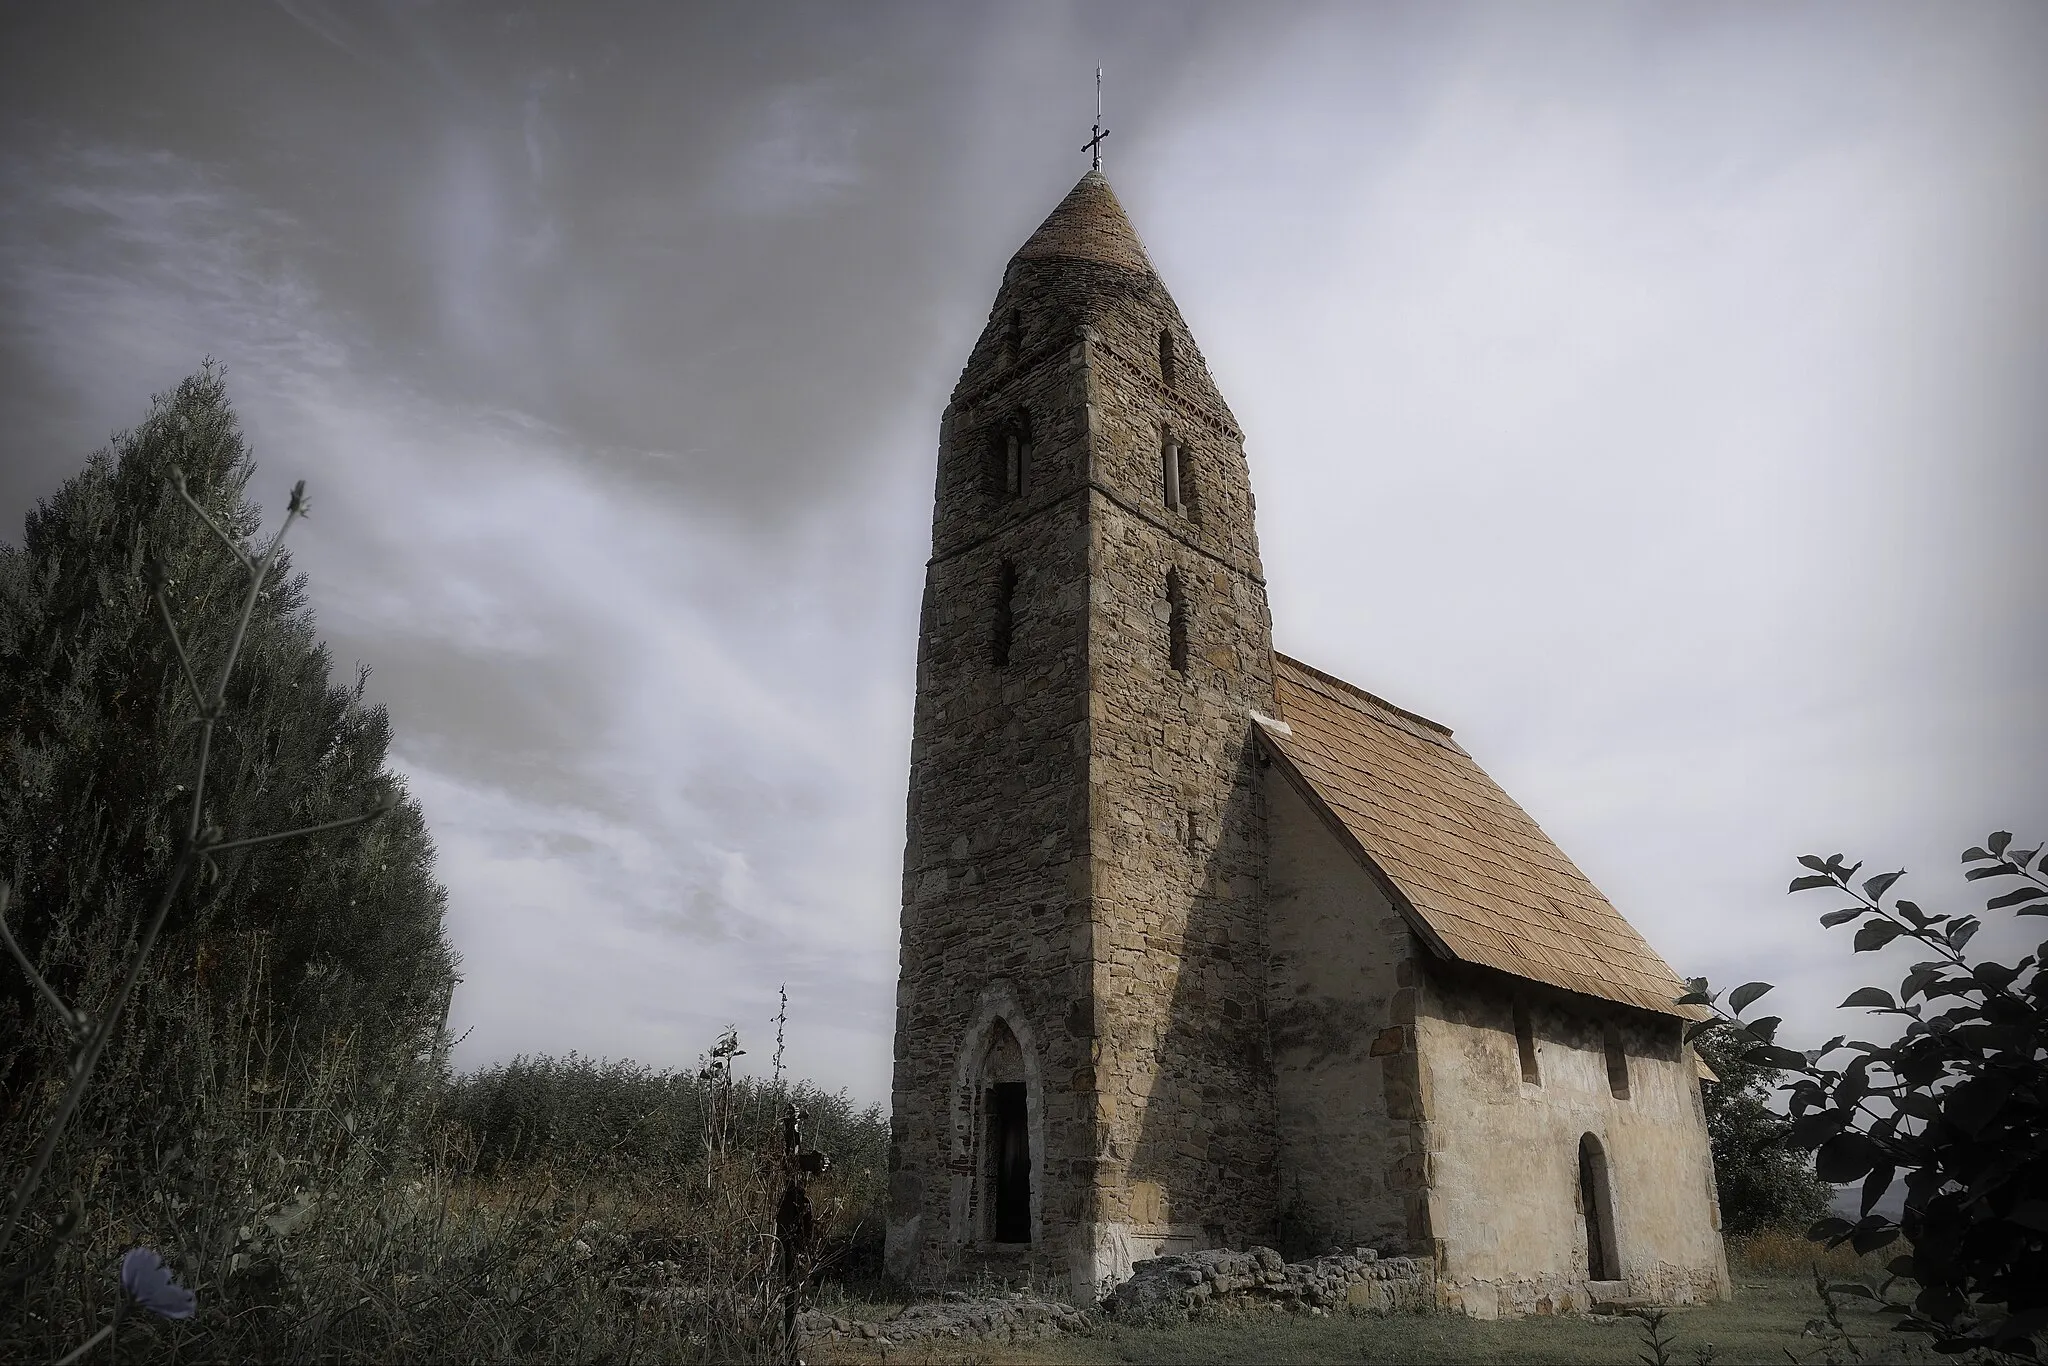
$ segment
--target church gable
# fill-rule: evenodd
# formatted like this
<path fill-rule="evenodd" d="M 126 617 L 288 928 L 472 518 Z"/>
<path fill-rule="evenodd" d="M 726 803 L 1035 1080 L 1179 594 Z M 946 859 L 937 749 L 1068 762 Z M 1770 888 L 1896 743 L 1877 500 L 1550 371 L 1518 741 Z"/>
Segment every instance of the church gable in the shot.
<path fill-rule="evenodd" d="M 1672 1002 L 1687 989 L 1675 973 L 1535 823 L 1440 726 L 1395 707 L 1277 652 L 1274 675 L 1281 723 L 1260 720 L 1261 740 L 1289 776 L 1344 834 L 1410 912 L 1418 931 L 1440 954 L 1565 989 L 1671 1015 L 1690 1016 L 1696 1012 Z"/>

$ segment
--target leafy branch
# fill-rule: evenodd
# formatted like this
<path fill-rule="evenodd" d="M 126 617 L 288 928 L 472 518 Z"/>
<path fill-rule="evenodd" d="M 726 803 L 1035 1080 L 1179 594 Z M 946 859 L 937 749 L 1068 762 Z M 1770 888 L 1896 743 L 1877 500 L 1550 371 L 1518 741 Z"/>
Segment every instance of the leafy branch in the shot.
<path fill-rule="evenodd" d="M 1786 1119 L 1763 1141 L 1814 1154 L 1816 1174 L 1835 1185 L 1861 1183 L 1859 1218 L 1824 1217 L 1807 1232 L 1812 1240 L 1869 1254 L 1905 1238 L 1911 1249 L 1893 1258 L 1881 1290 L 1846 1281 L 1827 1290 L 1874 1297 L 1900 1319 L 1896 1330 L 1931 1335 L 1938 1352 L 1984 1351 L 2015 1359 L 2033 1359 L 2035 1336 L 2048 1329 L 2048 980 L 2039 971 L 2048 943 L 2014 964 L 1969 958 L 1968 947 L 1984 925 L 1980 915 L 1934 913 L 1890 893 L 1902 870 L 1856 880 L 1862 867 L 1838 855 L 1799 859 L 1809 872 L 1792 881 L 1790 891 L 1833 890 L 1853 902 L 1820 917 L 1823 927 L 1857 926 L 1852 948 L 1861 954 L 1908 941 L 1926 956 L 1911 965 L 1895 992 L 1870 985 L 1853 991 L 1841 1005 L 1904 1021 L 1899 1037 L 1888 1045 L 1836 1036 L 1820 1049 L 1801 1053 L 1778 1044 L 1779 1017 L 1744 1020 L 1741 1014 L 1773 988 L 1766 982 L 1747 982 L 1722 996 L 1697 977 L 1679 1003 L 1709 1006 L 1714 1014 L 1688 1027 L 1688 1039 L 1710 1029 L 1745 1061 L 1789 1072 Z M 2009 831 L 1964 852 L 1965 880 L 2008 879 L 2020 884 L 1989 898 L 1985 910 L 2048 916 L 2048 862 L 2042 846 L 2015 851 Z M 1905 1184 L 1902 1217 L 1895 1221 L 1875 1208 L 1901 1177 Z M 1910 1303 L 1892 1303 L 1889 1289 L 1900 1280 L 1920 1287 Z"/>

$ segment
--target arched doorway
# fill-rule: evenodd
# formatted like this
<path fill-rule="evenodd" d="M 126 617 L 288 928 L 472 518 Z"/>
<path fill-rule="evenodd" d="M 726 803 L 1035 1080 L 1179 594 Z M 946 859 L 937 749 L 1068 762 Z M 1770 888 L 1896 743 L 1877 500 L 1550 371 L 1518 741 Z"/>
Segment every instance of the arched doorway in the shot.
<path fill-rule="evenodd" d="M 1031 1239 L 1031 1154 L 1027 1079 L 1021 1045 L 1005 1021 L 998 1019 L 992 1025 L 981 1069 L 985 1123 L 983 1138 L 981 1207 L 984 1212 L 984 1237 L 998 1243 L 1029 1243 Z"/>
<path fill-rule="evenodd" d="M 1616 1221 L 1607 1158 L 1600 1141 L 1589 1132 L 1581 1138 L 1578 1150 L 1579 1196 L 1588 1257 L 1588 1278 L 1593 1281 L 1618 1281 L 1623 1279 L 1615 1234 Z"/>
<path fill-rule="evenodd" d="M 952 1088 L 948 1238 L 957 1247 L 1037 1243 L 1043 1228 L 1045 1197 L 1043 1083 L 1036 1032 L 1008 983 L 998 981 L 987 987 L 957 1054 Z"/>

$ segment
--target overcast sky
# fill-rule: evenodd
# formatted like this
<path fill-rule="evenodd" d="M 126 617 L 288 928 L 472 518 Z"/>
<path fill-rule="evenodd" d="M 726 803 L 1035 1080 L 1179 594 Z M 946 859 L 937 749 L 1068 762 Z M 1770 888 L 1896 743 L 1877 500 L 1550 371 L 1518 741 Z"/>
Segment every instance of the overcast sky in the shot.
<path fill-rule="evenodd" d="M 1814 924 L 1827 899 L 1784 895 L 1798 853 L 1835 851 L 1909 869 L 1923 903 L 1968 904 L 1955 856 L 1994 827 L 2047 837 L 2048 177 L 2048 5 L 960 4 L 102 4 L 10 6 L 0 62 L 0 535 L 208 354 L 220 359 L 261 465 L 253 491 L 275 517 L 298 477 L 316 504 L 294 552 L 344 677 L 365 662 L 438 845 L 465 980 L 453 1003 L 463 1065 L 566 1050 L 686 1066 L 732 1021 L 765 1067 L 778 982 L 789 983 L 791 1065 L 865 1099 L 886 1099 L 916 626 L 940 412 L 1012 253 L 1085 168 L 1095 66 L 1106 68 L 1109 173 L 1246 432 L 1279 648 L 1445 723 L 1682 973 L 1779 980 L 1792 1029 L 1817 1042 L 1835 999 L 1884 968 Z"/>

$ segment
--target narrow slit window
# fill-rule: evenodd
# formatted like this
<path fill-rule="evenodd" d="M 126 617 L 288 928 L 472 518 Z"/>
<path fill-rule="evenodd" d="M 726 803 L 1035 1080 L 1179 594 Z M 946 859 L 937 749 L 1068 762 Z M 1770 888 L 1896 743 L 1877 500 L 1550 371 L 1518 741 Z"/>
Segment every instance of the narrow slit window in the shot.
<path fill-rule="evenodd" d="M 1005 357 L 1013 362 L 1021 355 L 1022 345 L 1022 329 L 1021 310 L 1013 307 L 1009 312 L 1004 337 L 1003 346 Z"/>
<path fill-rule="evenodd" d="M 988 485 L 992 496 L 1004 500 L 1014 500 L 1024 496 L 1030 491 L 1033 448 L 1031 424 L 1028 415 L 1020 412 L 993 428 L 988 443 Z"/>
<path fill-rule="evenodd" d="M 1161 445 L 1161 483 L 1163 504 L 1167 509 L 1178 511 L 1182 506 L 1182 456 L 1180 444 L 1169 434 L 1163 434 Z"/>
<path fill-rule="evenodd" d="M 1195 809 L 1189 809 L 1186 814 L 1187 852 L 1192 857 L 1199 856 L 1201 849 L 1201 828 L 1199 814 Z"/>
<path fill-rule="evenodd" d="M 1161 330 L 1159 341 L 1159 355 L 1160 371 L 1163 384 L 1170 389 L 1176 386 L 1176 365 L 1175 342 L 1170 330 Z"/>
<path fill-rule="evenodd" d="M 1614 1023 L 1607 1023 L 1603 1029 L 1606 1063 L 1611 1093 L 1615 1098 L 1628 1099 L 1630 1095 L 1630 1086 L 1627 1056 L 1620 1029 Z"/>
<path fill-rule="evenodd" d="M 1540 1084 L 1541 1079 L 1539 1071 L 1532 1017 L 1526 1002 L 1516 1001 L 1514 1005 L 1514 1024 L 1522 1081 L 1531 1084 Z"/>
<path fill-rule="evenodd" d="M 1169 570 L 1166 582 L 1166 590 L 1168 637 L 1168 655 L 1171 666 L 1175 671 L 1185 676 L 1188 670 L 1188 632 L 1186 596 L 1181 577 L 1177 570 Z"/>
<path fill-rule="evenodd" d="M 1014 627 L 1014 606 L 1017 584 L 1017 573 L 1013 564 L 1005 560 L 999 569 L 992 635 L 992 657 L 995 668 L 1004 668 L 1009 662 L 1012 648 Z"/>

